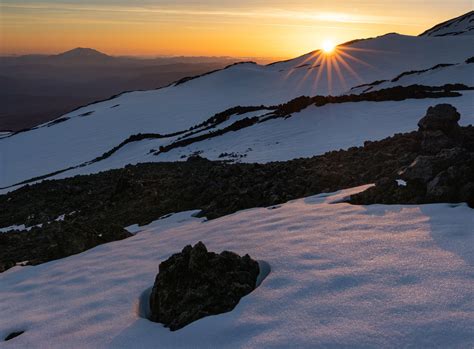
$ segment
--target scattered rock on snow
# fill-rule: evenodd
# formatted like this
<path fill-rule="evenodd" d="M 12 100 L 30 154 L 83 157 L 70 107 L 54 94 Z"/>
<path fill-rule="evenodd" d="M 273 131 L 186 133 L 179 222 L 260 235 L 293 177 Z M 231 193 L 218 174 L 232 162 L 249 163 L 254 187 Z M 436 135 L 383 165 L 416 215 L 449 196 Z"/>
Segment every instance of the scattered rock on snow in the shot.
<path fill-rule="evenodd" d="M 241 257 L 232 252 L 226 251 L 219 254 L 208 252 L 204 244 L 200 242 L 193 247 L 189 245 L 184 248 L 181 253 L 174 254 L 167 260 L 161 263 L 159 267 L 159 273 L 156 278 L 150 298 L 151 315 L 149 320 L 162 323 L 172 331 L 177 330 L 200 318 L 230 311 L 237 305 L 240 299 L 254 290 L 259 272 L 259 264 L 247 255 Z"/>

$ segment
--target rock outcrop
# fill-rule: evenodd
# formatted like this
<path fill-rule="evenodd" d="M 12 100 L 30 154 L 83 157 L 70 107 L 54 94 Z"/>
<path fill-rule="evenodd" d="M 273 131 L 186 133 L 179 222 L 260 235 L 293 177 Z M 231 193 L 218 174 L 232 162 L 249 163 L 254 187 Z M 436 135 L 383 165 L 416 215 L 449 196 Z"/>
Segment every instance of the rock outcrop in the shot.
<path fill-rule="evenodd" d="M 472 127 L 462 129 L 459 125 L 460 115 L 453 106 L 446 104 L 441 104 L 429 108 L 425 117 L 420 120 L 418 134 L 421 141 L 421 147 L 414 161 L 408 166 L 400 171 L 398 176 L 407 182 L 407 186 L 398 186 L 394 178 L 386 178 L 377 182 L 376 186 L 351 198 L 351 203 L 362 204 L 380 203 L 387 204 L 453 202 L 466 202 L 474 208 L 474 149 L 473 145 L 474 131 Z"/>
<path fill-rule="evenodd" d="M 241 257 L 232 252 L 226 251 L 219 254 L 209 252 L 203 243 L 199 242 L 193 247 L 189 245 L 184 248 L 181 253 L 174 254 L 167 260 L 161 263 L 159 267 L 159 272 L 156 278 L 150 298 L 151 321 L 162 323 L 172 331 L 177 330 L 200 318 L 230 311 L 237 305 L 240 299 L 254 290 L 259 272 L 259 264 L 247 255 Z"/>
<path fill-rule="evenodd" d="M 443 149 L 453 147 L 460 144 L 460 127 L 458 123 L 460 119 L 460 115 L 452 105 L 446 104 L 440 104 L 434 107 L 429 107 L 427 111 L 426 116 L 421 119 L 418 124 L 420 132 L 422 136 L 422 151 L 431 154 L 436 154 Z"/>

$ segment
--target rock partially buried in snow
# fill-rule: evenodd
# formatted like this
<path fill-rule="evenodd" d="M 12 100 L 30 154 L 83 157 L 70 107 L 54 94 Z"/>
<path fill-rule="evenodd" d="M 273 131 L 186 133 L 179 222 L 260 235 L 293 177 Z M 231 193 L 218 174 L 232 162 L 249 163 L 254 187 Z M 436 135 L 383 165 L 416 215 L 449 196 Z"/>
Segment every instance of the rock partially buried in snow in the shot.
<path fill-rule="evenodd" d="M 189 245 L 184 248 L 181 253 L 174 254 L 167 260 L 161 263 L 150 297 L 151 321 L 162 323 L 172 331 L 177 330 L 201 318 L 230 311 L 237 305 L 241 298 L 253 291 L 256 287 L 257 279 L 259 272 L 259 264 L 247 255 L 241 257 L 233 252 L 225 251 L 219 254 L 208 252 L 206 246 L 200 241 L 193 247 Z"/>

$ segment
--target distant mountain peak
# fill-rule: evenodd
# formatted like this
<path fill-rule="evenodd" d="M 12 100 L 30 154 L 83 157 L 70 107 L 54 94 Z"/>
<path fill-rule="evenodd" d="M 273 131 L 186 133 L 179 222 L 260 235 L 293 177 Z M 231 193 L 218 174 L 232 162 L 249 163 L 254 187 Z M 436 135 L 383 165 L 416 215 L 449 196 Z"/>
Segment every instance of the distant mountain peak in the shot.
<path fill-rule="evenodd" d="M 89 59 L 94 58 L 92 59 L 111 58 L 108 55 L 94 49 L 90 48 L 89 48 L 78 47 L 71 50 L 56 55 L 56 57 L 69 58 L 85 59 Z"/>
<path fill-rule="evenodd" d="M 429 36 L 436 37 L 447 36 L 470 35 L 474 35 L 474 10 L 460 16 L 441 23 L 431 28 L 419 35 L 420 36 Z"/>

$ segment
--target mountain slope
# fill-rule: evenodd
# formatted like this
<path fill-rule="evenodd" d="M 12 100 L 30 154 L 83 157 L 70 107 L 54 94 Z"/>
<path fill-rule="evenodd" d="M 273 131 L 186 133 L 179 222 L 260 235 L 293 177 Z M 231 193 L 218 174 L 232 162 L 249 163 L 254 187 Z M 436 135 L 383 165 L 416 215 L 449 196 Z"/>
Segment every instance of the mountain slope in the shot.
<path fill-rule="evenodd" d="M 264 163 L 274 161 L 284 161 L 302 157 L 309 157 L 330 151 L 364 145 L 365 140 L 379 140 L 397 133 L 415 130 L 416 123 L 424 114 L 428 107 L 440 103 L 449 103 L 455 105 L 462 116 L 461 125 L 474 124 L 474 115 L 472 111 L 472 102 L 474 91 L 463 91 L 462 97 L 397 101 L 331 104 L 321 107 L 311 106 L 287 118 L 277 118 L 215 137 L 204 139 L 157 155 L 153 153 L 159 149 L 182 139 L 183 135 L 155 139 L 151 137 L 126 144 L 108 157 L 100 161 L 83 165 L 50 177 L 51 180 L 99 172 L 144 162 L 171 161 L 182 161 L 194 154 L 213 160 Z M 257 111 L 238 115 L 234 115 L 227 121 L 209 130 L 205 130 L 197 134 L 211 134 L 245 118 L 262 117 L 269 111 Z"/>
<path fill-rule="evenodd" d="M 474 10 L 467 13 L 458 17 L 439 24 L 428 30 L 419 35 L 421 36 L 428 36 L 437 37 L 446 36 L 469 35 L 474 35 Z"/>
<path fill-rule="evenodd" d="M 409 86 L 414 84 L 418 84 L 430 86 L 441 86 L 445 84 L 464 84 L 468 86 L 474 86 L 474 65 L 471 58 L 464 62 L 453 64 L 445 64 L 441 63 L 429 68 L 420 70 L 413 70 L 402 73 L 391 79 L 385 80 L 381 80 L 366 84 L 354 87 L 348 92 L 353 93 L 361 93 L 389 88 L 396 86 Z"/>
<path fill-rule="evenodd" d="M 109 151 L 131 136 L 141 133 L 151 133 L 165 135 L 182 132 L 194 127 L 218 113 L 239 105 L 246 106 L 277 105 L 303 95 L 336 95 L 345 93 L 355 86 L 375 81 L 392 79 L 405 72 L 424 70 L 439 64 L 460 64 L 473 55 L 472 49 L 474 41 L 473 36 L 415 37 L 394 34 L 389 34 L 372 39 L 358 41 L 339 47 L 338 61 L 317 51 L 292 60 L 265 66 L 249 63 L 234 65 L 220 71 L 157 90 L 125 93 L 109 100 L 84 107 L 41 127 L 0 140 L 3 162 L 9 164 L 0 170 L 0 188 L 90 161 Z M 153 147 L 134 144 L 128 149 L 144 146 L 140 154 L 131 153 L 118 162 L 122 167 L 126 162 L 159 161 L 172 158 L 147 155 Z M 368 125 L 364 130 L 359 129 L 356 136 L 348 127 L 346 137 L 354 142 L 334 142 L 331 146 L 336 148 L 359 144 L 363 140 L 368 140 L 375 136 Z M 456 76 L 468 85 L 473 86 L 472 75 L 464 71 L 457 75 L 444 74 L 435 83 L 458 83 Z M 470 94 L 451 101 L 460 108 L 466 120 L 470 120 L 469 103 Z M 307 148 L 294 151 L 292 157 L 307 156 L 310 148 L 313 155 L 332 148 L 312 146 L 310 141 Z M 421 110 L 437 101 L 421 102 L 420 108 L 408 113 L 413 118 L 412 125 L 421 115 Z M 395 121 L 392 128 L 384 128 L 383 137 L 406 129 Z M 244 136 L 231 142 L 239 144 L 238 150 L 252 148 L 252 144 L 247 144 Z M 259 134 L 260 139 L 272 138 L 272 128 L 263 128 Z M 252 158 L 259 161 L 273 160 L 273 156 L 264 157 L 266 144 L 259 155 Z M 233 148 L 233 145 L 212 151 L 218 155 Z M 392 109 L 406 110 L 402 101 Z M 299 133 L 312 125 L 301 123 Z M 163 141 L 154 141 L 153 148 L 159 147 Z M 278 141 L 285 143 L 285 133 Z M 345 124 L 337 124 L 343 129 Z M 466 69 L 473 68 L 471 63 Z M 359 105 L 362 110 L 367 106 Z M 415 78 L 410 82 L 420 81 Z"/>

